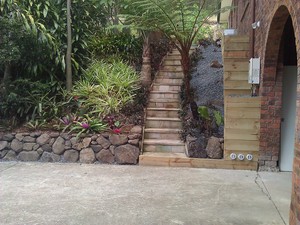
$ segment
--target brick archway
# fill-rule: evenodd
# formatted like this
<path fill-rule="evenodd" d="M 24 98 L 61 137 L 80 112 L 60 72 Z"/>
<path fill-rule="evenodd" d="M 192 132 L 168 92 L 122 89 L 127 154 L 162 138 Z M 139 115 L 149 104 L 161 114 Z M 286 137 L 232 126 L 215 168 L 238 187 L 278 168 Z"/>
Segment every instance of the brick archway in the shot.
<path fill-rule="evenodd" d="M 281 114 L 282 100 L 281 102 L 282 94 L 282 81 L 283 59 L 283 55 L 281 47 L 281 42 L 285 25 L 290 14 L 287 8 L 283 6 L 279 7 L 274 16 L 270 26 L 265 49 L 265 58 L 261 81 L 260 94 L 262 96 L 261 115 L 260 145 L 260 164 L 269 167 L 276 167 L 278 162 L 280 150 L 280 130 Z"/>
<path fill-rule="evenodd" d="M 260 163 L 269 167 L 276 167 L 278 164 L 280 149 L 280 125 L 281 121 L 282 95 L 282 81 L 284 61 L 284 54 L 282 48 L 283 37 L 285 26 L 290 16 L 292 22 L 296 40 L 295 41 L 296 61 L 295 65 L 298 65 L 298 77 L 297 100 L 297 109 L 295 149 L 295 154 L 293 172 L 293 185 L 290 215 L 290 225 L 296 225 L 300 224 L 300 82 L 300 54 L 299 31 L 296 17 L 292 7 L 281 5 L 276 10 L 270 23 L 265 44 L 265 48 L 262 75 L 260 89 L 260 95 L 262 96 L 261 113 L 261 127 L 260 150 Z"/>

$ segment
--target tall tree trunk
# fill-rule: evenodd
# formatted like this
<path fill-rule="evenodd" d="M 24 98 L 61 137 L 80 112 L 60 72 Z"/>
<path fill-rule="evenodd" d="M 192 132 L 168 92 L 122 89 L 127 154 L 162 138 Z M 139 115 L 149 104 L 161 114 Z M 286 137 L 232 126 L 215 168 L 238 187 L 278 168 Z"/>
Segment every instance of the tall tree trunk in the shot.
<path fill-rule="evenodd" d="M 118 8 L 119 6 L 118 1 L 115 0 L 115 2 L 116 3 L 112 4 L 112 19 L 113 25 L 119 25 L 119 8 Z M 117 34 L 119 33 L 119 30 L 116 28 L 114 28 L 113 31 L 116 35 Z"/>
<path fill-rule="evenodd" d="M 67 0 L 67 43 L 66 62 L 66 86 L 68 91 L 71 91 L 72 87 L 72 66 L 71 62 L 72 46 L 72 39 L 71 20 L 71 0 Z"/>
<path fill-rule="evenodd" d="M 192 98 L 191 94 L 190 81 L 190 70 L 191 62 L 189 52 L 190 47 L 186 48 L 183 48 L 181 52 L 182 59 L 181 62 L 183 70 L 184 76 L 185 88 L 186 104 L 189 105 L 191 111 L 194 119 L 197 120 L 199 120 L 199 116 L 197 103 Z"/>
<path fill-rule="evenodd" d="M 5 65 L 4 75 L 3 78 L 2 85 L 3 87 L 7 87 L 8 84 L 12 77 L 12 66 L 10 62 L 7 62 Z"/>
<path fill-rule="evenodd" d="M 150 86 L 151 82 L 152 82 L 151 77 L 151 71 L 150 54 L 150 50 L 149 35 L 145 35 L 144 39 L 143 48 L 143 59 L 141 73 L 141 82 L 143 86 Z"/>
<path fill-rule="evenodd" d="M 187 49 L 183 48 L 181 51 L 181 57 L 182 57 L 181 61 L 184 77 L 185 87 L 185 91 L 186 99 L 188 104 L 191 103 L 190 85 L 190 76 L 189 78 L 190 62 L 189 49 Z"/>

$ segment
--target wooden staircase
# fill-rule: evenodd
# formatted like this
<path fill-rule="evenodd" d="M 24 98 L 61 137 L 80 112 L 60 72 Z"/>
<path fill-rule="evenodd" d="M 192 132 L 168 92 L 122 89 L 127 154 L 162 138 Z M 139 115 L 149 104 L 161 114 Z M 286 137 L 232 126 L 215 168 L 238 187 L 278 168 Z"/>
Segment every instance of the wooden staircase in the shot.
<path fill-rule="evenodd" d="M 185 158 L 185 144 L 180 139 L 180 132 L 182 128 L 182 124 L 178 114 L 180 110 L 180 91 L 184 75 L 181 66 L 181 58 L 180 54 L 177 50 L 173 50 L 173 52 L 168 54 L 165 59 L 158 74 L 155 79 L 150 92 L 150 98 L 148 106 L 146 110 L 146 116 L 144 132 L 143 153 L 140 157 L 140 165 L 152 165 L 153 160 L 153 157 L 158 159 L 163 156 L 172 158 L 180 156 Z M 157 165 L 154 162 L 153 165 Z"/>
<path fill-rule="evenodd" d="M 158 74 L 154 81 L 150 95 L 150 100 L 146 112 L 146 119 L 143 140 L 143 153 L 139 158 L 139 165 L 146 166 L 157 166 L 180 167 L 208 168 L 229 169 L 257 170 L 257 162 L 253 161 L 246 161 L 232 160 L 224 159 L 210 159 L 188 158 L 185 153 L 185 145 L 180 139 L 180 133 L 182 125 L 178 115 L 180 107 L 180 99 L 179 95 L 183 77 L 183 74 L 180 61 L 181 57 L 178 51 L 175 50 L 166 57 Z"/>

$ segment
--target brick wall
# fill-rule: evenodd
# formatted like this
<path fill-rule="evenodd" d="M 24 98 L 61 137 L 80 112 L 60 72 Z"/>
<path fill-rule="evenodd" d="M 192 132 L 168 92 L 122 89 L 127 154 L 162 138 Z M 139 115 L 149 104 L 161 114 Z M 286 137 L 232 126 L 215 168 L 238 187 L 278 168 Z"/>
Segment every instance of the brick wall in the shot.
<path fill-rule="evenodd" d="M 259 89 L 259 93 L 262 97 L 261 114 L 261 126 L 260 155 L 259 162 L 261 166 L 275 167 L 278 165 L 278 161 L 280 150 L 280 129 L 282 86 L 282 77 L 283 59 L 280 50 L 280 42 L 287 17 L 291 14 L 296 40 L 298 74 L 297 103 L 297 110 L 294 169 L 293 170 L 293 183 L 292 198 L 290 216 L 290 225 L 300 225 L 300 0 L 255 0 L 256 6 L 256 16 L 255 21 L 261 21 L 261 27 L 255 30 L 255 46 L 254 57 L 261 57 L 262 67 L 262 74 L 261 83 Z M 252 22 L 252 8 L 253 0 L 232 0 L 236 7 L 231 14 L 229 22 L 232 28 L 236 28 L 239 34 L 243 34 L 252 35 L 252 30 L 251 24 Z M 245 7 L 248 3 L 248 8 Z"/>

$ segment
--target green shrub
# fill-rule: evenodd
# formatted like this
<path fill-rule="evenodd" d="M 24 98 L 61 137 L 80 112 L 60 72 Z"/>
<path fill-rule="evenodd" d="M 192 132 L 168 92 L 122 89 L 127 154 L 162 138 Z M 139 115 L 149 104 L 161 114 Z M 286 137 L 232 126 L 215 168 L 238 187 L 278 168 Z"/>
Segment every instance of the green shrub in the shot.
<path fill-rule="evenodd" d="M 205 132 L 209 135 L 211 135 L 215 129 L 217 129 L 224 124 L 224 119 L 221 112 L 216 109 L 212 106 L 199 106 L 198 108 L 198 112 L 201 120 L 200 122 L 201 126 L 201 130 Z"/>
<path fill-rule="evenodd" d="M 38 119 L 44 121 L 49 121 L 54 118 L 61 114 L 66 95 L 62 90 L 60 83 L 55 81 L 44 83 L 38 81 L 34 81 L 27 79 L 18 79 L 11 83 L 6 90 L 2 91 L 0 98 L 0 117 L 4 118 L 18 122 L 30 121 L 34 121 Z"/>
<path fill-rule="evenodd" d="M 132 101 L 138 88 L 137 82 L 138 84 L 139 77 L 134 69 L 121 61 L 114 61 L 113 63 L 109 63 L 102 61 L 96 61 L 90 65 L 90 67 L 86 70 L 82 79 L 75 83 L 72 95 L 78 100 L 80 113 L 85 113 L 92 115 L 104 116 L 109 114 L 118 112 L 128 103 Z"/>
<path fill-rule="evenodd" d="M 79 138 L 81 134 L 86 133 L 84 134 L 91 133 L 98 133 L 107 129 L 107 125 L 103 123 L 100 119 L 94 118 L 89 117 L 88 115 L 84 115 L 84 117 L 83 118 L 79 118 L 75 121 L 72 122 L 69 133 L 76 132 L 77 134 L 77 138 Z"/>
<path fill-rule="evenodd" d="M 116 56 L 122 59 L 131 63 L 137 63 L 141 61 L 142 51 L 142 39 L 134 36 L 128 33 L 122 32 L 120 33 L 99 33 L 93 36 L 90 41 L 89 48 L 92 54 L 93 58 L 100 59 L 106 59 L 111 57 Z"/>

